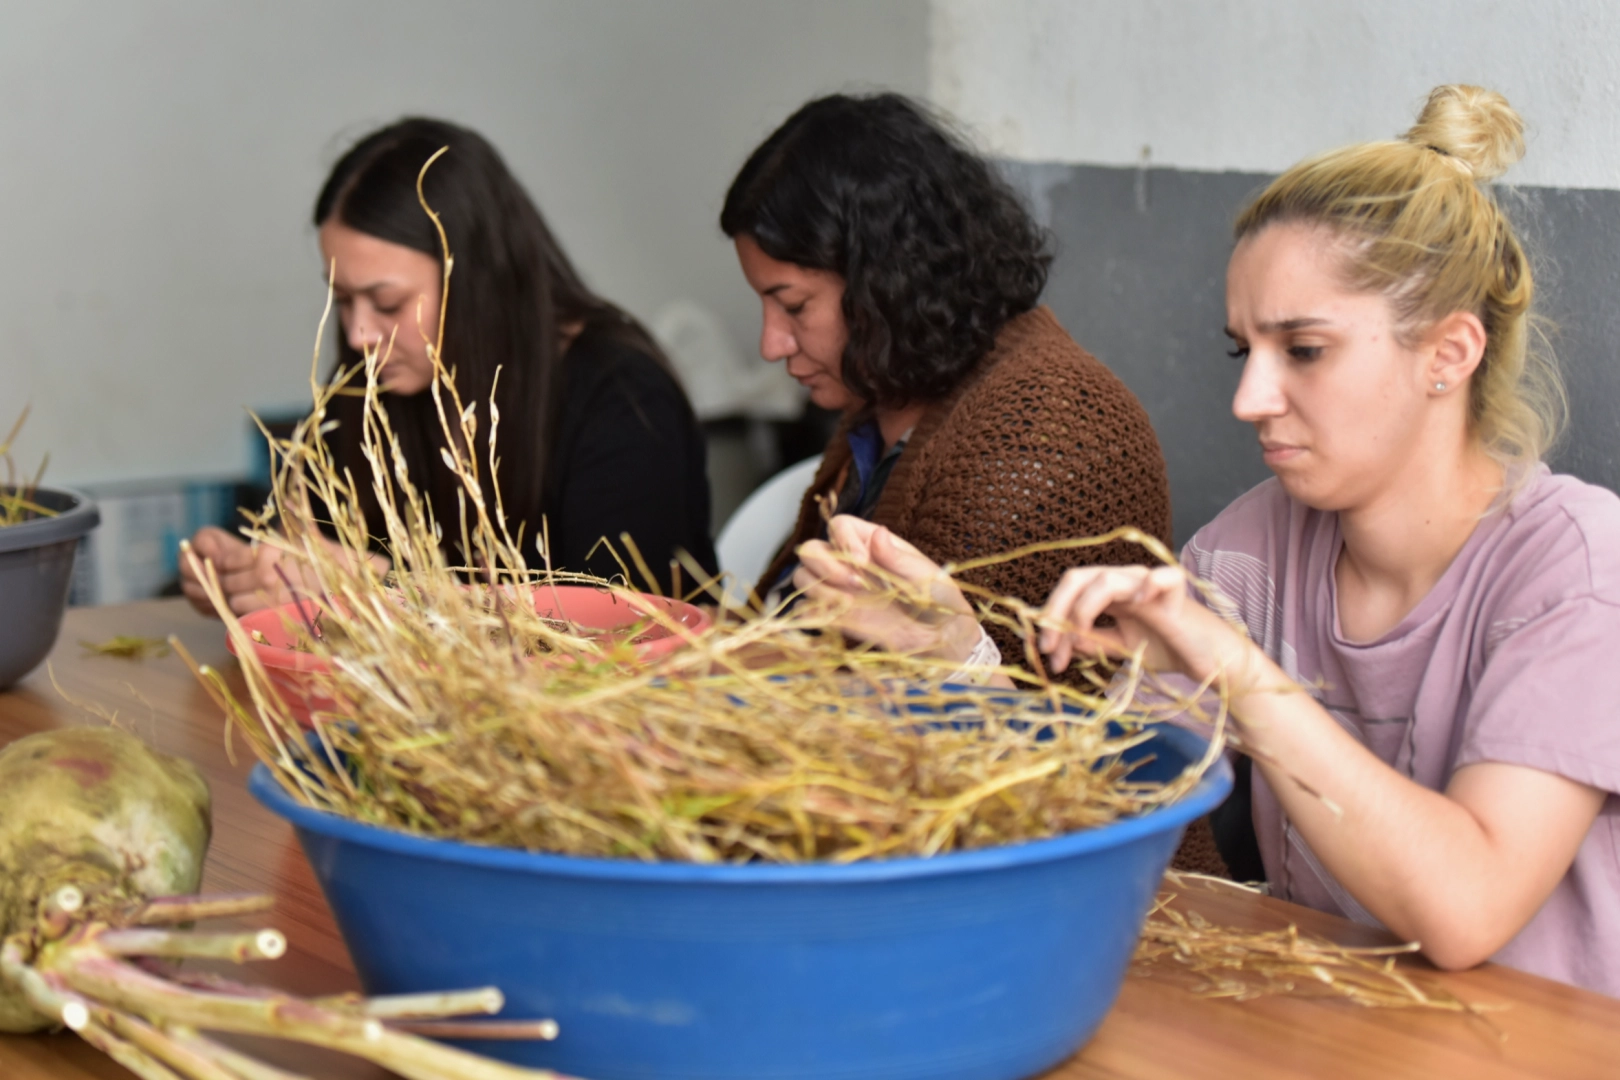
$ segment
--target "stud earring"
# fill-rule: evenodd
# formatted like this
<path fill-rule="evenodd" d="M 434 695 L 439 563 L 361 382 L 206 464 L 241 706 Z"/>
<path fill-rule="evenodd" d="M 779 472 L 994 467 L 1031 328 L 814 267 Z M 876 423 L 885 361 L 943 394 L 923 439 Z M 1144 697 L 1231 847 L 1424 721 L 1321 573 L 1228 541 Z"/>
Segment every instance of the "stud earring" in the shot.
<path fill-rule="evenodd" d="M 1437 391 L 1445 391 L 1447 387 L 1446 383 L 1442 382 L 1436 382 L 1433 388 Z"/>

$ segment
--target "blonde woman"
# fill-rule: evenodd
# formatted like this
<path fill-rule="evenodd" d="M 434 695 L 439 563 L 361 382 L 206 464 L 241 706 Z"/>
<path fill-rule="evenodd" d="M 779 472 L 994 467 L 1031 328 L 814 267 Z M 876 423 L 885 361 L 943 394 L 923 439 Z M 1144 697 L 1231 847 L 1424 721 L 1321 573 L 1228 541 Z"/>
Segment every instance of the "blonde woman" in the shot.
<path fill-rule="evenodd" d="M 1182 556 L 1189 571 L 1217 583 L 1248 630 L 1245 636 L 1197 600 L 1179 568 L 1091 567 L 1069 571 L 1046 603 L 1041 647 L 1059 670 L 1078 652 L 1122 653 L 1144 645 L 1150 665 L 1195 680 L 1218 676 L 1229 688 L 1241 737 L 1253 751 L 1252 823 L 1274 894 L 1392 930 L 1446 969 L 1494 961 L 1620 996 L 1620 533 L 1620 498 L 1549 469 L 1539 459 L 1562 419 L 1562 394 L 1550 363 L 1530 349 L 1531 266 L 1487 185 L 1522 154 L 1522 121 L 1500 95 L 1468 86 L 1435 89 L 1415 126 L 1402 140 L 1353 146 L 1302 162 L 1275 181 L 1239 218 L 1228 277 L 1228 333 L 1244 368 L 1232 411 L 1254 427 L 1273 478 L 1243 496 L 1191 539 Z M 966 657 L 964 623 L 946 632 L 861 606 L 858 632 L 890 640 Z M 921 580 L 936 571 L 919 556 L 862 523 L 839 521 L 834 543 Z M 818 597 L 859 599 L 856 582 L 821 548 L 806 550 L 801 583 Z"/>

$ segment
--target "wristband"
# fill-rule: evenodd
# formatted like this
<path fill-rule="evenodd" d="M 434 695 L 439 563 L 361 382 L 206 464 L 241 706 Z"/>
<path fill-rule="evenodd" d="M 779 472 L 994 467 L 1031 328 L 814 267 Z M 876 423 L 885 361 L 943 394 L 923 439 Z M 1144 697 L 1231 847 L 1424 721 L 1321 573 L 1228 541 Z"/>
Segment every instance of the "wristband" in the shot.
<path fill-rule="evenodd" d="M 1002 664 L 1002 655 L 999 648 L 981 625 L 979 637 L 968 657 L 947 677 L 943 681 L 947 683 L 962 683 L 978 685 Z"/>

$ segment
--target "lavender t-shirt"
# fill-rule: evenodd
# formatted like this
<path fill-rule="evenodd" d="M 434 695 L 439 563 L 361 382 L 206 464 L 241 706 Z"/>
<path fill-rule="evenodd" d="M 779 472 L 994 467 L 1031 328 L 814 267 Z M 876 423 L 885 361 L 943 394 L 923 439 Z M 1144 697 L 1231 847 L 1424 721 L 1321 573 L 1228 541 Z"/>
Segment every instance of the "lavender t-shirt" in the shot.
<path fill-rule="evenodd" d="M 1334 568 L 1342 543 L 1337 513 L 1313 511 L 1289 498 L 1274 478 L 1249 491 L 1193 537 L 1183 552 L 1183 563 L 1232 601 L 1254 641 L 1383 762 L 1425 787 L 1442 791 L 1459 768 L 1474 762 L 1503 762 L 1544 770 L 1610 793 L 1568 872 L 1536 915 L 1493 959 L 1510 966 L 1620 997 L 1620 499 L 1607 490 L 1536 470 L 1507 506 L 1485 516 L 1432 591 L 1391 631 L 1370 644 L 1350 643 L 1339 634 Z M 1257 771 L 1253 775 L 1253 817 L 1267 875 L 1276 895 L 1375 926 L 1378 922 L 1322 867 Z"/>

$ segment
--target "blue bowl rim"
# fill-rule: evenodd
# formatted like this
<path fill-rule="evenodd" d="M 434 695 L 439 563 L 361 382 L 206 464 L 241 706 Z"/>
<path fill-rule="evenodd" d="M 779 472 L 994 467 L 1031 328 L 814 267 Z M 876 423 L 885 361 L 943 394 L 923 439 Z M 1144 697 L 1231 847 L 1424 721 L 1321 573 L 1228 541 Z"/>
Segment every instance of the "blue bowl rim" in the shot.
<path fill-rule="evenodd" d="M 1216 808 L 1230 791 L 1233 779 L 1230 763 L 1222 755 L 1187 794 L 1175 802 L 1135 816 L 1051 838 L 927 857 L 915 856 L 839 864 L 824 862 L 797 864 L 708 864 L 581 857 L 497 847 L 416 835 L 392 828 L 363 823 L 301 805 L 285 792 L 262 763 L 255 766 L 249 780 L 249 791 L 267 808 L 301 830 L 395 854 L 489 869 L 549 876 L 634 883 L 768 885 L 799 884 L 834 885 L 901 880 L 1010 869 L 1118 847 L 1184 825 Z M 1154 730 L 1189 761 L 1199 760 L 1209 744 L 1193 732 L 1167 723 Z"/>

